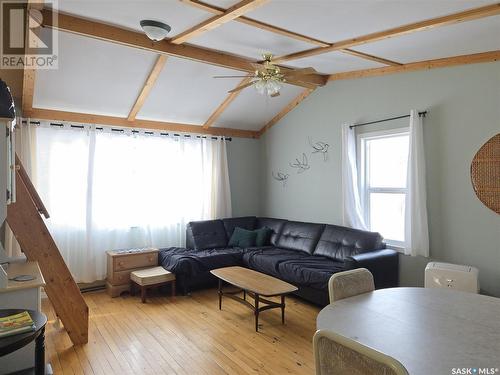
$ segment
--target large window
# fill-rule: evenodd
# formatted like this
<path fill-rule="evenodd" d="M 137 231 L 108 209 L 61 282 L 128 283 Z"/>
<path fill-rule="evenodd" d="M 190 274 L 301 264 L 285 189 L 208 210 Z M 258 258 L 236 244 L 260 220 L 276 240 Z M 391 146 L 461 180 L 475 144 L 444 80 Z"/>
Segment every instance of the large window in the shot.
<path fill-rule="evenodd" d="M 186 222 L 194 220 L 201 220 L 230 215 L 230 198 L 225 146 L 225 141 L 191 137 L 178 137 L 140 132 L 128 133 L 108 129 L 96 130 L 87 126 L 83 129 L 73 129 L 66 125 L 62 128 L 44 124 L 36 130 L 36 164 L 34 180 L 38 190 L 51 216 L 47 224 L 66 262 L 77 281 L 88 282 L 105 278 L 105 250 L 145 246 L 166 247 L 183 245 Z"/>
<path fill-rule="evenodd" d="M 405 202 L 407 191 L 407 172 L 409 137 L 407 129 L 399 129 L 390 131 L 365 133 L 358 136 L 359 164 L 362 208 L 365 221 L 370 230 L 380 232 L 384 237 L 389 245 L 403 246 L 405 241 Z"/>

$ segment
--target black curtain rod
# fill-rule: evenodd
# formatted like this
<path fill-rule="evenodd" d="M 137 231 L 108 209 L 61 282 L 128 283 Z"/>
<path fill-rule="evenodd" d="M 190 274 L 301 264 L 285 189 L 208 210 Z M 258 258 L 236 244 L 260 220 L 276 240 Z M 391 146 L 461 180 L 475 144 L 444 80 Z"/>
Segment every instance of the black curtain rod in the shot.
<path fill-rule="evenodd" d="M 395 120 L 399 119 L 406 118 L 410 117 L 409 113 L 408 115 L 403 115 L 395 117 L 378 120 L 364 123 L 355 124 L 350 126 L 351 129 L 355 127 L 369 125 L 383 122 Z M 425 117 L 428 111 L 418 112 L 419 116 Z"/>
<path fill-rule="evenodd" d="M 216 139 L 222 138 L 227 141 L 232 141 L 232 137 L 219 136 L 219 137 L 215 136 L 193 135 L 197 138 L 201 138 L 205 139 L 209 138 L 213 140 L 218 140 Z M 193 136 L 190 134 L 178 134 L 176 133 L 172 135 L 178 138 L 182 136 L 186 138 L 190 138 Z M 109 128 L 114 132 L 124 132 L 126 129 Z M 51 126 L 62 127 L 65 125 L 62 123 L 50 123 Z M 75 125 L 71 124 L 70 127 L 73 128 L 77 128 L 84 129 L 84 125 Z M 35 125 L 40 125 L 40 121 L 30 121 L 30 124 Z M 150 135 L 154 135 L 154 132 L 145 130 L 144 134 Z M 163 136 L 167 136 L 170 134 L 163 132 L 158 133 Z M 135 133 L 139 133 L 140 131 L 134 129 L 130 132 Z M 96 127 L 96 130 L 104 130 L 104 127 Z M 24 119 L 21 123 L 25 124 L 28 122 Z"/>

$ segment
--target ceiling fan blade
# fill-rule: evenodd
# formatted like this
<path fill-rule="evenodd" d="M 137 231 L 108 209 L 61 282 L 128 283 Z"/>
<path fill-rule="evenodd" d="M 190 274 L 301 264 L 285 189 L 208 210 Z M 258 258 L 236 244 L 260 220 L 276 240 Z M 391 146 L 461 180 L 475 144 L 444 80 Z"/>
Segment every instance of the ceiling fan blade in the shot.
<path fill-rule="evenodd" d="M 235 75 L 236 76 L 213 76 L 213 78 L 245 78 L 250 76 L 244 75 L 239 76 Z"/>
<path fill-rule="evenodd" d="M 252 81 L 243 85 L 241 85 L 237 87 L 236 88 L 229 91 L 228 92 L 228 93 L 232 93 L 238 91 L 239 91 L 245 88 L 253 85 L 255 83 Z"/>
<path fill-rule="evenodd" d="M 306 80 L 302 80 L 300 76 L 293 77 L 289 76 L 285 76 L 285 80 L 284 83 L 286 84 L 302 86 L 302 87 L 310 89 L 314 89 L 318 88 L 318 85 L 316 85 Z"/>
<path fill-rule="evenodd" d="M 254 67 L 257 70 L 261 70 L 265 69 L 264 65 L 260 63 L 251 63 L 250 65 Z"/>
<path fill-rule="evenodd" d="M 305 68 L 295 69 L 296 72 L 299 72 L 303 74 L 313 74 L 317 73 L 316 69 L 315 69 L 312 67 L 307 67 Z"/>
<path fill-rule="evenodd" d="M 317 72 L 314 68 L 310 67 L 307 68 L 297 69 L 286 73 L 286 76 L 291 77 L 303 76 L 305 75 L 316 74 Z"/>

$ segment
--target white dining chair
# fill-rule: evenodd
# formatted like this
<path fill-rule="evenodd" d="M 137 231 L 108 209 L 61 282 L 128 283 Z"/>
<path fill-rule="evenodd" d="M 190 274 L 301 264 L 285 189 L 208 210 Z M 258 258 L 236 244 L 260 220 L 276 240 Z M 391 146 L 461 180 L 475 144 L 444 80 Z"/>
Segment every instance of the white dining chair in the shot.
<path fill-rule="evenodd" d="M 351 339 L 333 332 L 324 330 L 317 330 L 313 339 L 313 347 L 315 358 L 316 375 L 408 375 L 409 373 L 402 364 L 395 359 L 374 349 L 361 344 Z"/>
<path fill-rule="evenodd" d="M 351 270 L 340 272 L 333 274 L 329 280 L 328 285 L 330 303 L 346 298 L 361 294 L 370 292 L 375 289 L 373 276 L 370 271 L 365 268 L 359 268 Z"/>

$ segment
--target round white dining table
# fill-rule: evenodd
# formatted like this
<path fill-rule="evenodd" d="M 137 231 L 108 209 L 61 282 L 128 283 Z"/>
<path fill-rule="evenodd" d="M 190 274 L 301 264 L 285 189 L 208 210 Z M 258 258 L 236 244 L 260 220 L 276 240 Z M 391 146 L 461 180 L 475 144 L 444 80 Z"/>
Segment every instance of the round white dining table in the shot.
<path fill-rule="evenodd" d="M 317 318 L 317 329 L 326 329 L 350 338 L 395 358 L 404 365 L 411 375 L 453 375 L 458 374 L 487 375 L 500 374 L 500 298 L 437 288 L 390 288 L 382 289 L 337 301 L 321 310 Z"/>

